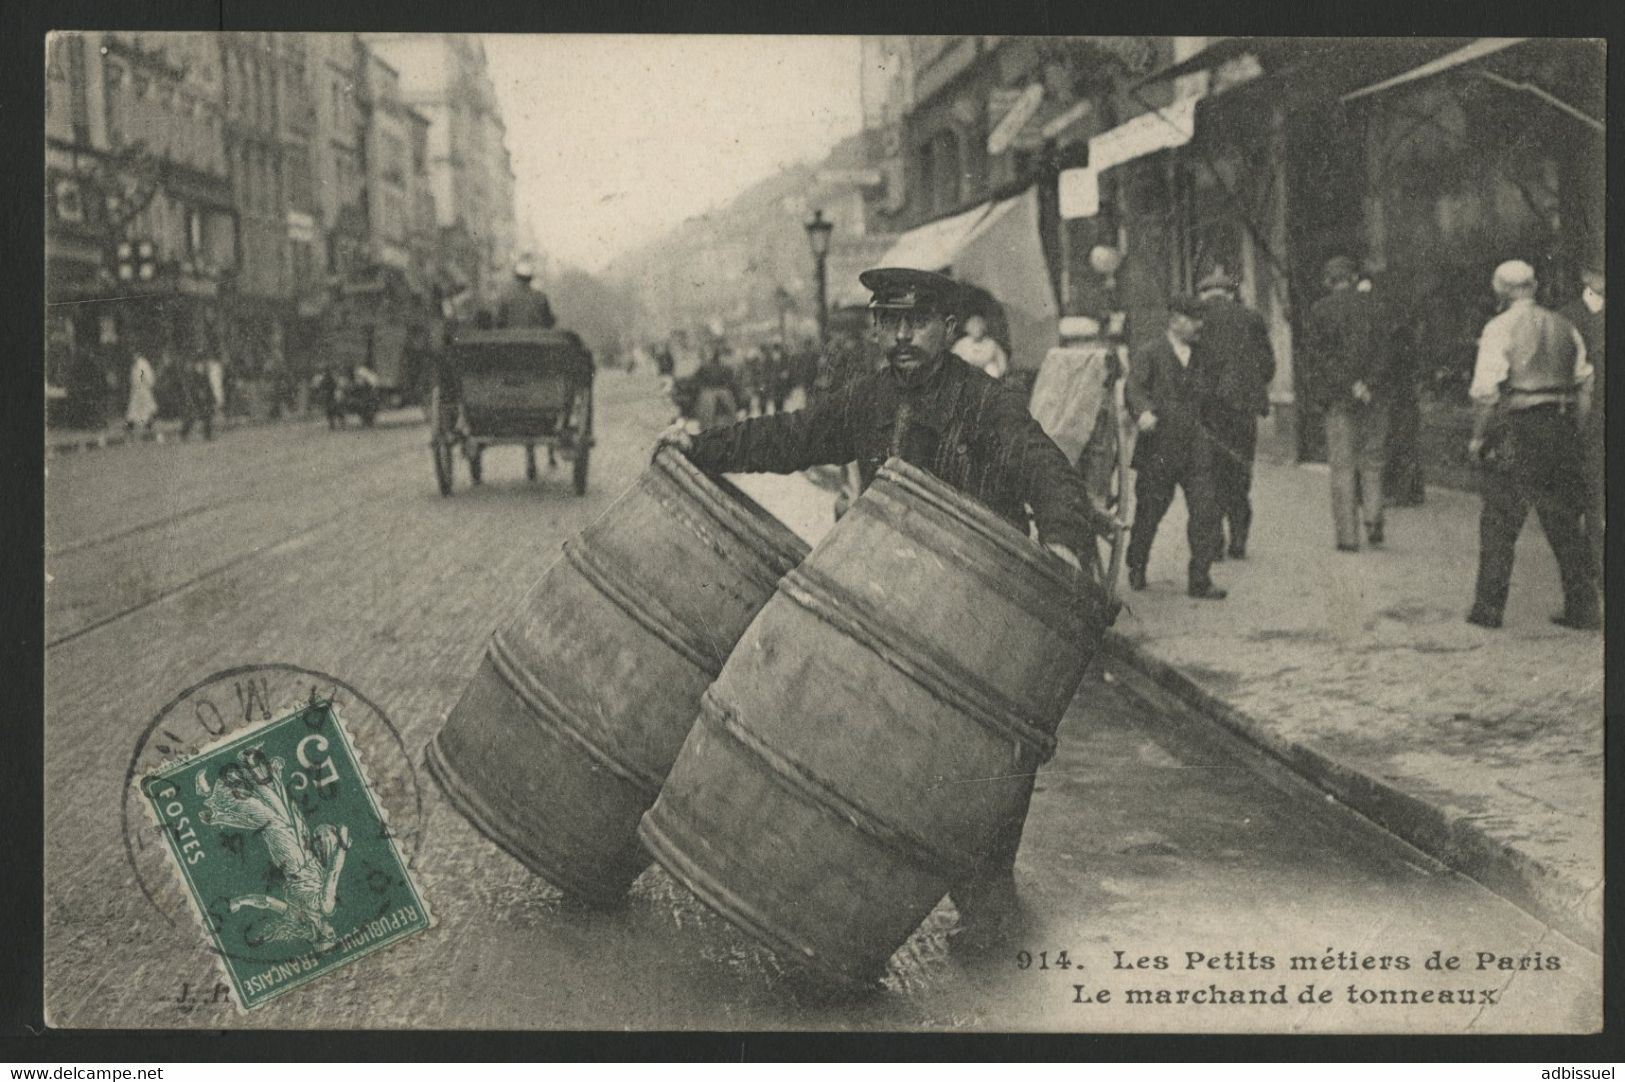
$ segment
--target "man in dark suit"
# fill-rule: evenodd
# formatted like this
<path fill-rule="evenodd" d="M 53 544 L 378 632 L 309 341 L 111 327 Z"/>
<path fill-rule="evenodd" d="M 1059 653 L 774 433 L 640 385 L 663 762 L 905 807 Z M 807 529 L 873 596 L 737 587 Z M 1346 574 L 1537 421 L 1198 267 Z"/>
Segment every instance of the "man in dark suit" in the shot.
<path fill-rule="evenodd" d="M 1252 517 L 1250 491 L 1257 438 L 1257 418 L 1269 415 L 1268 387 L 1275 374 L 1275 360 L 1264 317 L 1237 300 L 1238 282 L 1222 268 L 1215 268 L 1197 284 L 1204 311 L 1201 346 L 1207 385 L 1202 418 L 1214 445 L 1212 468 L 1215 498 L 1222 521 L 1228 525 L 1230 558 L 1245 558 Z"/>
<path fill-rule="evenodd" d="M 1188 515 L 1187 536 L 1189 547 L 1188 594 L 1201 599 L 1223 599 L 1227 593 L 1213 584 L 1209 567 L 1219 557 L 1223 540 L 1212 471 L 1213 441 L 1205 430 L 1203 417 L 1205 358 L 1197 354 L 1196 338 L 1203 329 L 1204 305 L 1194 297 L 1176 297 L 1171 301 L 1167 335 L 1141 348 L 1132 359 L 1126 391 L 1128 408 L 1140 431 L 1132 462 L 1136 472 L 1136 511 L 1126 558 L 1130 586 L 1137 591 L 1146 588 L 1146 568 L 1158 525 L 1171 503 L 1176 485 L 1183 491 Z"/>

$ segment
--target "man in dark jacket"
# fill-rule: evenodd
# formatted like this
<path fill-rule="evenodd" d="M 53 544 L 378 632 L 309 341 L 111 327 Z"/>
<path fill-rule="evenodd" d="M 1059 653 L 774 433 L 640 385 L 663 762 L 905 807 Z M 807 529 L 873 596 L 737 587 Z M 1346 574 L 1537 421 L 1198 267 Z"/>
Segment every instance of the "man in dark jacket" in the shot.
<path fill-rule="evenodd" d="M 1582 271 L 1582 294 L 1559 312 L 1572 323 L 1580 333 L 1593 374 L 1591 397 L 1592 407 L 1581 421 L 1580 432 L 1588 493 L 1584 517 L 1586 535 L 1597 583 L 1603 583 L 1603 550 L 1605 519 L 1604 438 L 1605 372 L 1605 274 L 1598 266 Z"/>
<path fill-rule="evenodd" d="M 1188 594 L 1202 599 L 1223 599 L 1228 593 L 1214 585 L 1209 573 L 1222 548 L 1222 527 L 1214 493 L 1213 460 L 1216 448 L 1203 420 L 1205 358 L 1197 356 L 1196 338 L 1203 332 L 1206 307 L 1194 297 L 1176 297 L 1171 301 L 1167 335 L 1141 348 L 1131 360 L 1126 395 L 1128 409 L 1140 431 L 1131 462 L 1136 471 L 1136 510 L 1126 558 L 1130 586 L 1136 590 L 1146 589 L 1146 568 L 1159 523 L 1170 506 L 1176 486 L 1183 491 L 1187 510 Z"/>
<path fill-rule="evenodd" d="M 555 325 L 555 318 L 546 294 L 532 288 L 533 269 L 528 260 L 520 260 L 515 266 L 513 279 L 499 301 L 494 324 L 499 328 L 533 327 L 547 329 Z"/>
<path fill-rule="evenodd" d="M 1368 541 L 1374 547 L 1384 543 L 1383 480 L 1393 346 L 1391 330 L 1372 294 L 1357 289 L 1358 267 L 1350 257 L 1339 255 L 1327 260 L 1322 280 L 1329 293 L 1314 304 L 1305 325 L 1305 340 L 1300 363 L 1303 385 L 1311 406 L 1324 412 L 1336 546 L 1340 551 L 1359 552 L 1362 520 Z M 1360 507 L 1356 508 L 1356 485 Z"/>
<path fill-rule="evenodd" d="M 1028 413 L 1023 396 L 951 354 L 947 348 L 961 294 L 957 283 L 941 275 L 912 269 L 886 268 L 863 272 L 859 279 L 874 295 L 871 306 L 877 343 L 886 351 L 886 367 L 854 377 L 808 409 L 752 419 L 693 437 L 678 424 L 661 433 L 660 441 L 680 447 L 696 465 L 709 472 L 794 472 L 814 466 L 857 462 L 862 485 L 868 487 L 888 457 L 899 456 L 987 505 L 1026 534 L 1029 505 L 1043 544 L 1080 572 L 1079 552 L 1091 551 L 1096 534 L 1109 532 L 1115 524 L 1096 516 L 1078 473 Z M 1025 818 L 1025 804 L 975 873 L 951 892 L 970 942 L 986 946 L 1015 908 L 1014 864 Z"/>
<path fill-rule="evenodd" d="M 1204 359 L 1204 390 L 1203 421 L 1213 442 L 1212 472 L 1215 498 L 1222 521 L 1228 525 L 1228 554 L 1233 558 L 1245 558 L 1252 519 L 1250 491 L 1257 436 L 1257 419 L 1269 415 L 1268 387 L 1275 374 L 1275 361 L 1264 318 L 1237 300 L 1238 283 L 1222 268 L 1216 268 L 1197 285 L 1204 310 L 1200 350 Z"/>

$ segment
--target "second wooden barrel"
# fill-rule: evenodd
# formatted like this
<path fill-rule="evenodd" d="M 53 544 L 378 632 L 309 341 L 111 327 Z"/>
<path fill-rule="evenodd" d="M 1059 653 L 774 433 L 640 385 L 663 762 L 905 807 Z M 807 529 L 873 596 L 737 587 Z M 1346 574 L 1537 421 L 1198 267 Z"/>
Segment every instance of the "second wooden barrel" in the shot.
<path fill-rule="evenodd" d="M 453 804 L 487 836 L 565 892 L 599 903 L 615 903 L 649 861 L 636 838 L 637 820 L 654 799 L 693 722 L 701 695 L 782 576 L 807 555 L 806 543 L 725 480 L 709 478 L 676 451 L 662 450 L 638 481 L 573 541 L 524 597 L 513 620 L 494 634 L 474 678 L 427 750 L 428 764 Z"/>
<path fill-rule="evenodd" d="M 781 955 L 838 984 L 869 984 L 923 918 L 991 847 L 997 830 L 1024 807 L 1035 770 L 1053 754 L 1055 730 L 1100 643 L 1107 620 L 1101 591 L 989 510 L 916 467 L 894 459 L 753 621 L 703 701 L 699 718 L 639 832 L 659 863 L 712 907 Z"/>

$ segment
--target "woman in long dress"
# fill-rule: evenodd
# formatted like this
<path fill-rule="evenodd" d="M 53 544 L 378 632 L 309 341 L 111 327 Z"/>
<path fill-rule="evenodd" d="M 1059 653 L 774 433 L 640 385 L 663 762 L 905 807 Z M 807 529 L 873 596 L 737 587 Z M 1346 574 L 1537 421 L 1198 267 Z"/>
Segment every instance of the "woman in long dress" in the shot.
<path fill-rule="evenodd" d="M 152 430 L 154 420 L 158 412 L 158 404 L 155 392 L 156 376 L 152 366 L 144 354 L 136 353 L 131 366 L 129 396 L 125 419 L 127 431 L 133 431 L 138 425 L 148 431 Z"/>

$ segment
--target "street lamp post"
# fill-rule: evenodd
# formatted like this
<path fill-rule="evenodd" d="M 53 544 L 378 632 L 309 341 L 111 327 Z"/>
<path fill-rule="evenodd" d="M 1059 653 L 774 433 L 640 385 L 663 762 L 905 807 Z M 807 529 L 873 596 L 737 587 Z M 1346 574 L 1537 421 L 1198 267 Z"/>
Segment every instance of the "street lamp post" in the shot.
<path fill-rule="evenodd" d="M 814 211 L 813 218 L 804 224 L 816 267 L 816 309 L 819 343 L 821 349 L 825 346 L 827 335 L 827 259 L 834 224 L 823 217 L 823 213 L 820 209 Z"/>

